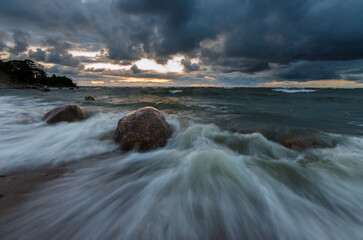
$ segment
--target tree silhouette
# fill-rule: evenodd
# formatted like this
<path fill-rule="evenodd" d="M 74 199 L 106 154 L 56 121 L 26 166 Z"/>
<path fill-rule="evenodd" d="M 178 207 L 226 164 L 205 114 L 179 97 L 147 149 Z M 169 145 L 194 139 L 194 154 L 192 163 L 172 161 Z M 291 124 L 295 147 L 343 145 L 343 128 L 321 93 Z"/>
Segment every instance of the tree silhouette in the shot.
<path fill-rule="evenodd" d="M 12 60 L 7 62 L 0 60 L 0 78 L 6 78 L 10 84 L 38 84 L 57 87 L 74 87 L 77 85 L 70 78 L 63 76 L 57 76 L 53 75 L 49 78 L 43 69 L 43 66 L 40 65 L 31 60 L 27 59 L 25 60 Z"/>

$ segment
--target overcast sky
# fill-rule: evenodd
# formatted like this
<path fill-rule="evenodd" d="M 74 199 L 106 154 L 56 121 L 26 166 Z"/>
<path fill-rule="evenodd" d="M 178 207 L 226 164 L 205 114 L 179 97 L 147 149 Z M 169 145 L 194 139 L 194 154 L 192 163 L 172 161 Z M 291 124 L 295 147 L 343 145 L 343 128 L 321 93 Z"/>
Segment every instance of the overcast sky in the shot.
<path fill-rule="evenodd" d="M 357 86 L 363 84 L 363 0 L 357 0 L 107 0 L 0 0 L 0 59 L 32 59 L 42 64 L 47 72 L 71 77 L 82 85 L 161 85 L 262 86 Z"/>

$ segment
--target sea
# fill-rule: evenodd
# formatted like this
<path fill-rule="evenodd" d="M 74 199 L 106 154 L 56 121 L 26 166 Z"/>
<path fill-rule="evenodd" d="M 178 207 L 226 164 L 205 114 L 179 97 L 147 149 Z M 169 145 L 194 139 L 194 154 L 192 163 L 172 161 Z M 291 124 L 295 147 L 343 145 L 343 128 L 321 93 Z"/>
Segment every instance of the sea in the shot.
<path fill-rule="evenodd" d="M 32 171 L 46 166 L 51 167 L 80 162 L 94 161 L 59 178 L 46 182 L 27 195 L 27 201 L 18 204 L 13 212 L 0 218 L 0 239 L 173 239 L 265 239 L 308 240 L 317 239 L 336 240 L 363 239 L 363 89 L 316 89 L 266 88 L 215 88 L 101 87 L 81 87 L 77 89 L 54 89 L 50 92 L 31 90 L 0 90 L 0 174 L 6 175 L 21 171 Z M 166 146 L 146 152 L 124 151 L 112 140 L 118 120 L 130 112 L 144 106 L 151 106 L 160 110 L 174 131 Z M 79 104 L 86 112 L 88 119 L 78 122 L 49 125 L 40 119 L 48 111 L 57 106 L 69 103 Z M 322 146 L 300 151 L 289 149 L 280 144 L 283 140 L 299 136 L 310 136 L 320 142 Z M 97 101 L 85 101 L 84 96 L 94 96 Z"/>

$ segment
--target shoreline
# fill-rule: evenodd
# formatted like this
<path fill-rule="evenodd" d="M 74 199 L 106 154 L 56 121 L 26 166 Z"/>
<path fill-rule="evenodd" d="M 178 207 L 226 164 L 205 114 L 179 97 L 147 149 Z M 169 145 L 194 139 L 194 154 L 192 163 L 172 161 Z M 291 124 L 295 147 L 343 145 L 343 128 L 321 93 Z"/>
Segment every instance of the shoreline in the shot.
<path fill-rule="evenodd" d="M 12 209 L 18 205 L 23 203 L 27 201 L 27 195 L 37 189 L 41 184 L 63 176 L 64 174 L 72 171 L 72 166 L 62 165 L 53 168 L 45 167 L 37 169 L 29 170 L 18 171 L 8 174 L 7 174 L 0 178 L 0 192 L 4 195 L 0 199 L 0 217 L 6 214 L 7 211 Z"/>
<path fill-rule="evenodd" d="M 45 166 L 33 169 L 15 171 L 8 174 L 0 174 L 0 193 L 2 194 L 0 198 L 0 219 L 7 215 L 12 213 L 17 206 L 23 204 L 28 201 L 29 194 L 41 189 L 44 184 L 63 177 L 68 174 L 71 174 L 81 169 L 90 167 L 108 157 L 112 155 L 116 154 L 122 157 L 122 153 L 118 152 L 109 153 L 97 155 L 65 163 L 55 166 Z"/>

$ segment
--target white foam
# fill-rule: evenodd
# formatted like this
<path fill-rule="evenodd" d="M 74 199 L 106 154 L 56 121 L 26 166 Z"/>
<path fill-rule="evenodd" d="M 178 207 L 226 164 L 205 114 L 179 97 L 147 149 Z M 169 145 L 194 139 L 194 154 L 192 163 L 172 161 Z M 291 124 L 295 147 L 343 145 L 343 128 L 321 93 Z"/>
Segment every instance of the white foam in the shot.
<path fill-rule="evenodd" d="M 0 98 L 0 157 L 0 168 L 2 173 L 27 168 L 35 168 L 44 165 L 53 165 L 82 158 L 93 155 L 112 151 L 117 149 L 117 145 L 112 141 L 112 134 L 110 138 L 104 137 L 115 130 L 118 119 L 126 113 L 115 114 L 111 113 L 104 114 L 102 113 L 97 114 L 84 121 L 71 123 L 60 123 L 48 126 L 45 122 L 41 121 L 41 117 L 54 106 L 41 104 L 38 100 L 28 100 L 12 97 L 3 98 Z M 20 106 L 19 101 L 23 103 Z"/>
<path fill-rule="evenodd" d="M 204 108 L 215 109 L 217 109 L 217 107 L 213 105 L 203 104 L 198 104 L 197 106 Z"/>
<path fill-rule="evenodd" d="M 93 167 L 81 170 L 50 183 L 48 187 L 32 196 L 24 206 L 17 206 L 14 219 L 0 221 L 3 231 L 9 230 L 7 237 L 11 239 L 18 239 L 24 236 L 33 239 L 39 239 L 58 236 L 63 239 L 239 239 L 339 239 L 359 239 L 363 233 L 361 225 L 363 219 L 361 175 L 352 176 L 343 169 L 335 170 L 334 165 L 335 154 L 330 154 L 323 160 L 332 163 L 324 166 L 324 162 L 317 161 L 323 152 L 318 150 L 310 155 L 300 155 L 268 140 L 258 133 L 245 135 L 222 131 L 214 125 L 196 124 L 190 122 L 186 126 L 174 126 L 175 131 L 167 146 L 156 150 L 142 153 L 134 152 L 124 155 L 120 162 L 120 157 L 112 157 Z M 338 163 L 343 165 L 354 157 L 361 162 L 361 155 L 343 157 Z M 313 159 L 310 163 L 303 165 L 296 161 L 298 157 L 309 161 L 309 157 Z M 345 167 L 356 168 L 362 166 L 353 164 Z"/>
<path fill-rule="evenodd" d="M 178 90 L 170 90 L 169 92 L 173 94 L 180 93 L 184 92 L 183 91 L 183 90 L 176 89 Z"/>
<path fill-rule="evenodd" d="M 280 92 L 289 93 L 306 93 L 315 92 L 318 90 L 310 89 L 294 89 L 283 88 L 279 89 L 272 89 L 272 91 Z"/>

